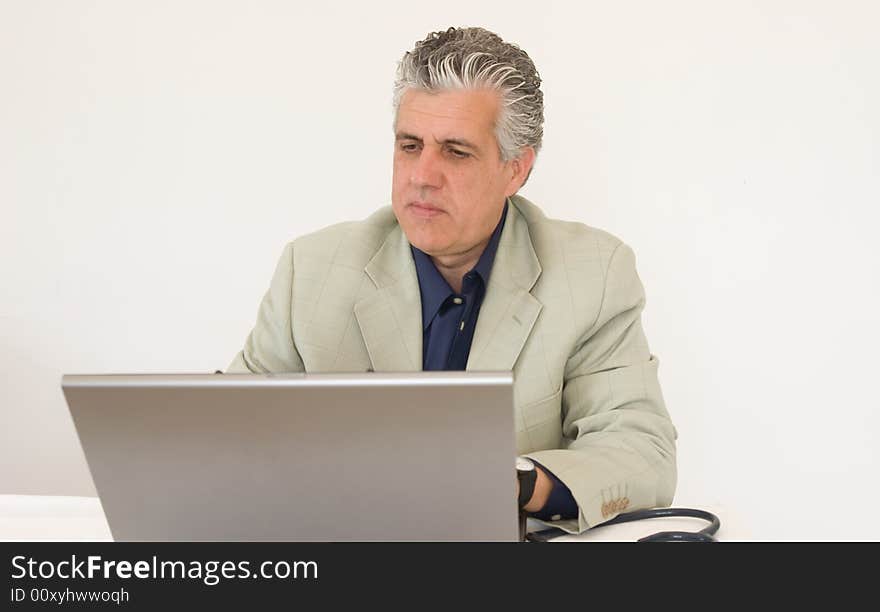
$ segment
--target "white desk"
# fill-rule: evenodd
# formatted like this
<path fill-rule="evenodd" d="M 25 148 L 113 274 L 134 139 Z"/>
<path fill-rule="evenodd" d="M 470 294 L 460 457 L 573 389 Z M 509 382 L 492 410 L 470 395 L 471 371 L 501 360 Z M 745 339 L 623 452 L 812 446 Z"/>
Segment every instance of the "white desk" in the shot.
<path fill-rule="evenodd" d="M 94 497 L 12 495 L 0 495 L 0 541 L 113 541 L 99 498 Z M 553 542 L 609 541 L 633 541 L 659 531 L 677 530 L 696 531 L 707 525 L 704 521 L 693 519 L 655 519 L 598 528 L 579 535 L 560 537 Z M 736 521 L 719 505 L 697 505 L 690 506 L 710 511 L 718 515 L 722 524 L 716 537 L 722 541 L 749 539 L 748 535 Z M 677 502 L 676 506 L 688 506 Z"/>
<path fill-rule="evenodd" d="M 0 541 L 112 541 L 112 536 L 98 497 L 49 496 L 35 495 L 0 495 Z"/>

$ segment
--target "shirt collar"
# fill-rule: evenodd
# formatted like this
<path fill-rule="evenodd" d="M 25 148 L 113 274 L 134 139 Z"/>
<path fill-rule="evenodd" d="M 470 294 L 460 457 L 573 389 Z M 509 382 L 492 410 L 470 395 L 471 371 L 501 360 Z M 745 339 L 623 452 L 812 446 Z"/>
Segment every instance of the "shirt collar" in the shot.
<path fill-rule="evenodd" d="M 454 293 L 452 289 L 437 269 L 429 255 L 411 245 L 412 252 L 416 269 L 421 297 L 423 329 L 426 329 L 447 298 Z M 483 282 L 484 287 L 488 287 L 488 283 L 507 213 L 508 205 L 506 201 L 501 217 L 476 265 L 471 270 L 479 275 Z"/>

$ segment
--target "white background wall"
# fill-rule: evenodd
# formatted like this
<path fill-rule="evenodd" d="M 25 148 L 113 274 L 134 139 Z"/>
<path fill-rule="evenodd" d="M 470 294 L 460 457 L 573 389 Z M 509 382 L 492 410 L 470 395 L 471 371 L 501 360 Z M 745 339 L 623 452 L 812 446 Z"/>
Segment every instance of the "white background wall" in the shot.
<path fill-rule="evenodd" d="M 390 201 L 391 85 L 397 58 L 428 32 L 451 25 L 483 25 L 528 50 L 545 81 L 546 133 L 544 149 L 524 194 L 556 217 L 578 220 L 609 230 L 633 245 L 648 297 L 645 324 L 652 350 L 661 359 L 661 383 L 679 434 L 679 501 L 727 507 L 756 539 L 880 539 L 880 522 L 862 520 L 880 505 L 878 363 L 880 157 L 880 11 L 876 2 L 732 1 L 517 2 L 487 1 L 333 3 L 177 1 L 0 1 L 0 493 L 95 494 L 59 385 L 62 373 L 145 372 L 205 372 L 224 367 L 243 343 L 285 241 L 339 220 L 360 218 Z"/>

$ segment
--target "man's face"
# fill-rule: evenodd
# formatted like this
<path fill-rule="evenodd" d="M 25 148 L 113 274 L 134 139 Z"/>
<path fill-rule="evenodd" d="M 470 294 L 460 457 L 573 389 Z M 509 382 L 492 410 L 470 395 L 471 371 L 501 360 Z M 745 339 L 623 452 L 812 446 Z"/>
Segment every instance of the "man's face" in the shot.
<path fill-rule="evenodd" d="M 408 89 L 400 102 L 395 129 L 392 199 L 393 210 L 410 243 L 431 256 L 466 259 L 479 256 L 500 219 L 506 197 L 515 193 L 525 179 L 521 161 L 502 162 L 494 132 L 494 126 L 500 103 L 499 93 L 489 90 L 448 90 L 436 93 Z"/>

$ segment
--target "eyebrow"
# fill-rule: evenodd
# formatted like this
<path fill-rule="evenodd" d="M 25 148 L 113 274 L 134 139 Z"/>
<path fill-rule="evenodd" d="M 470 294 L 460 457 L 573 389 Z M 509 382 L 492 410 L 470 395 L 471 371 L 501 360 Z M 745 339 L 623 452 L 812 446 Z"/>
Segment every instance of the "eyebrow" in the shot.
<path fill-rule="evenodd" d="M 455 145 L 471 149 L 475 151 L 479 151 L 478 147 L 472 143 L 464 139 L 458 138 L 448 138 L 441 141 L 434 141 L 439 144 L 448 145 Z M 396 134 L 395 141 L 410 140 L 423 143 L 423 139 L 417 136 L 404 132 Z"/>

